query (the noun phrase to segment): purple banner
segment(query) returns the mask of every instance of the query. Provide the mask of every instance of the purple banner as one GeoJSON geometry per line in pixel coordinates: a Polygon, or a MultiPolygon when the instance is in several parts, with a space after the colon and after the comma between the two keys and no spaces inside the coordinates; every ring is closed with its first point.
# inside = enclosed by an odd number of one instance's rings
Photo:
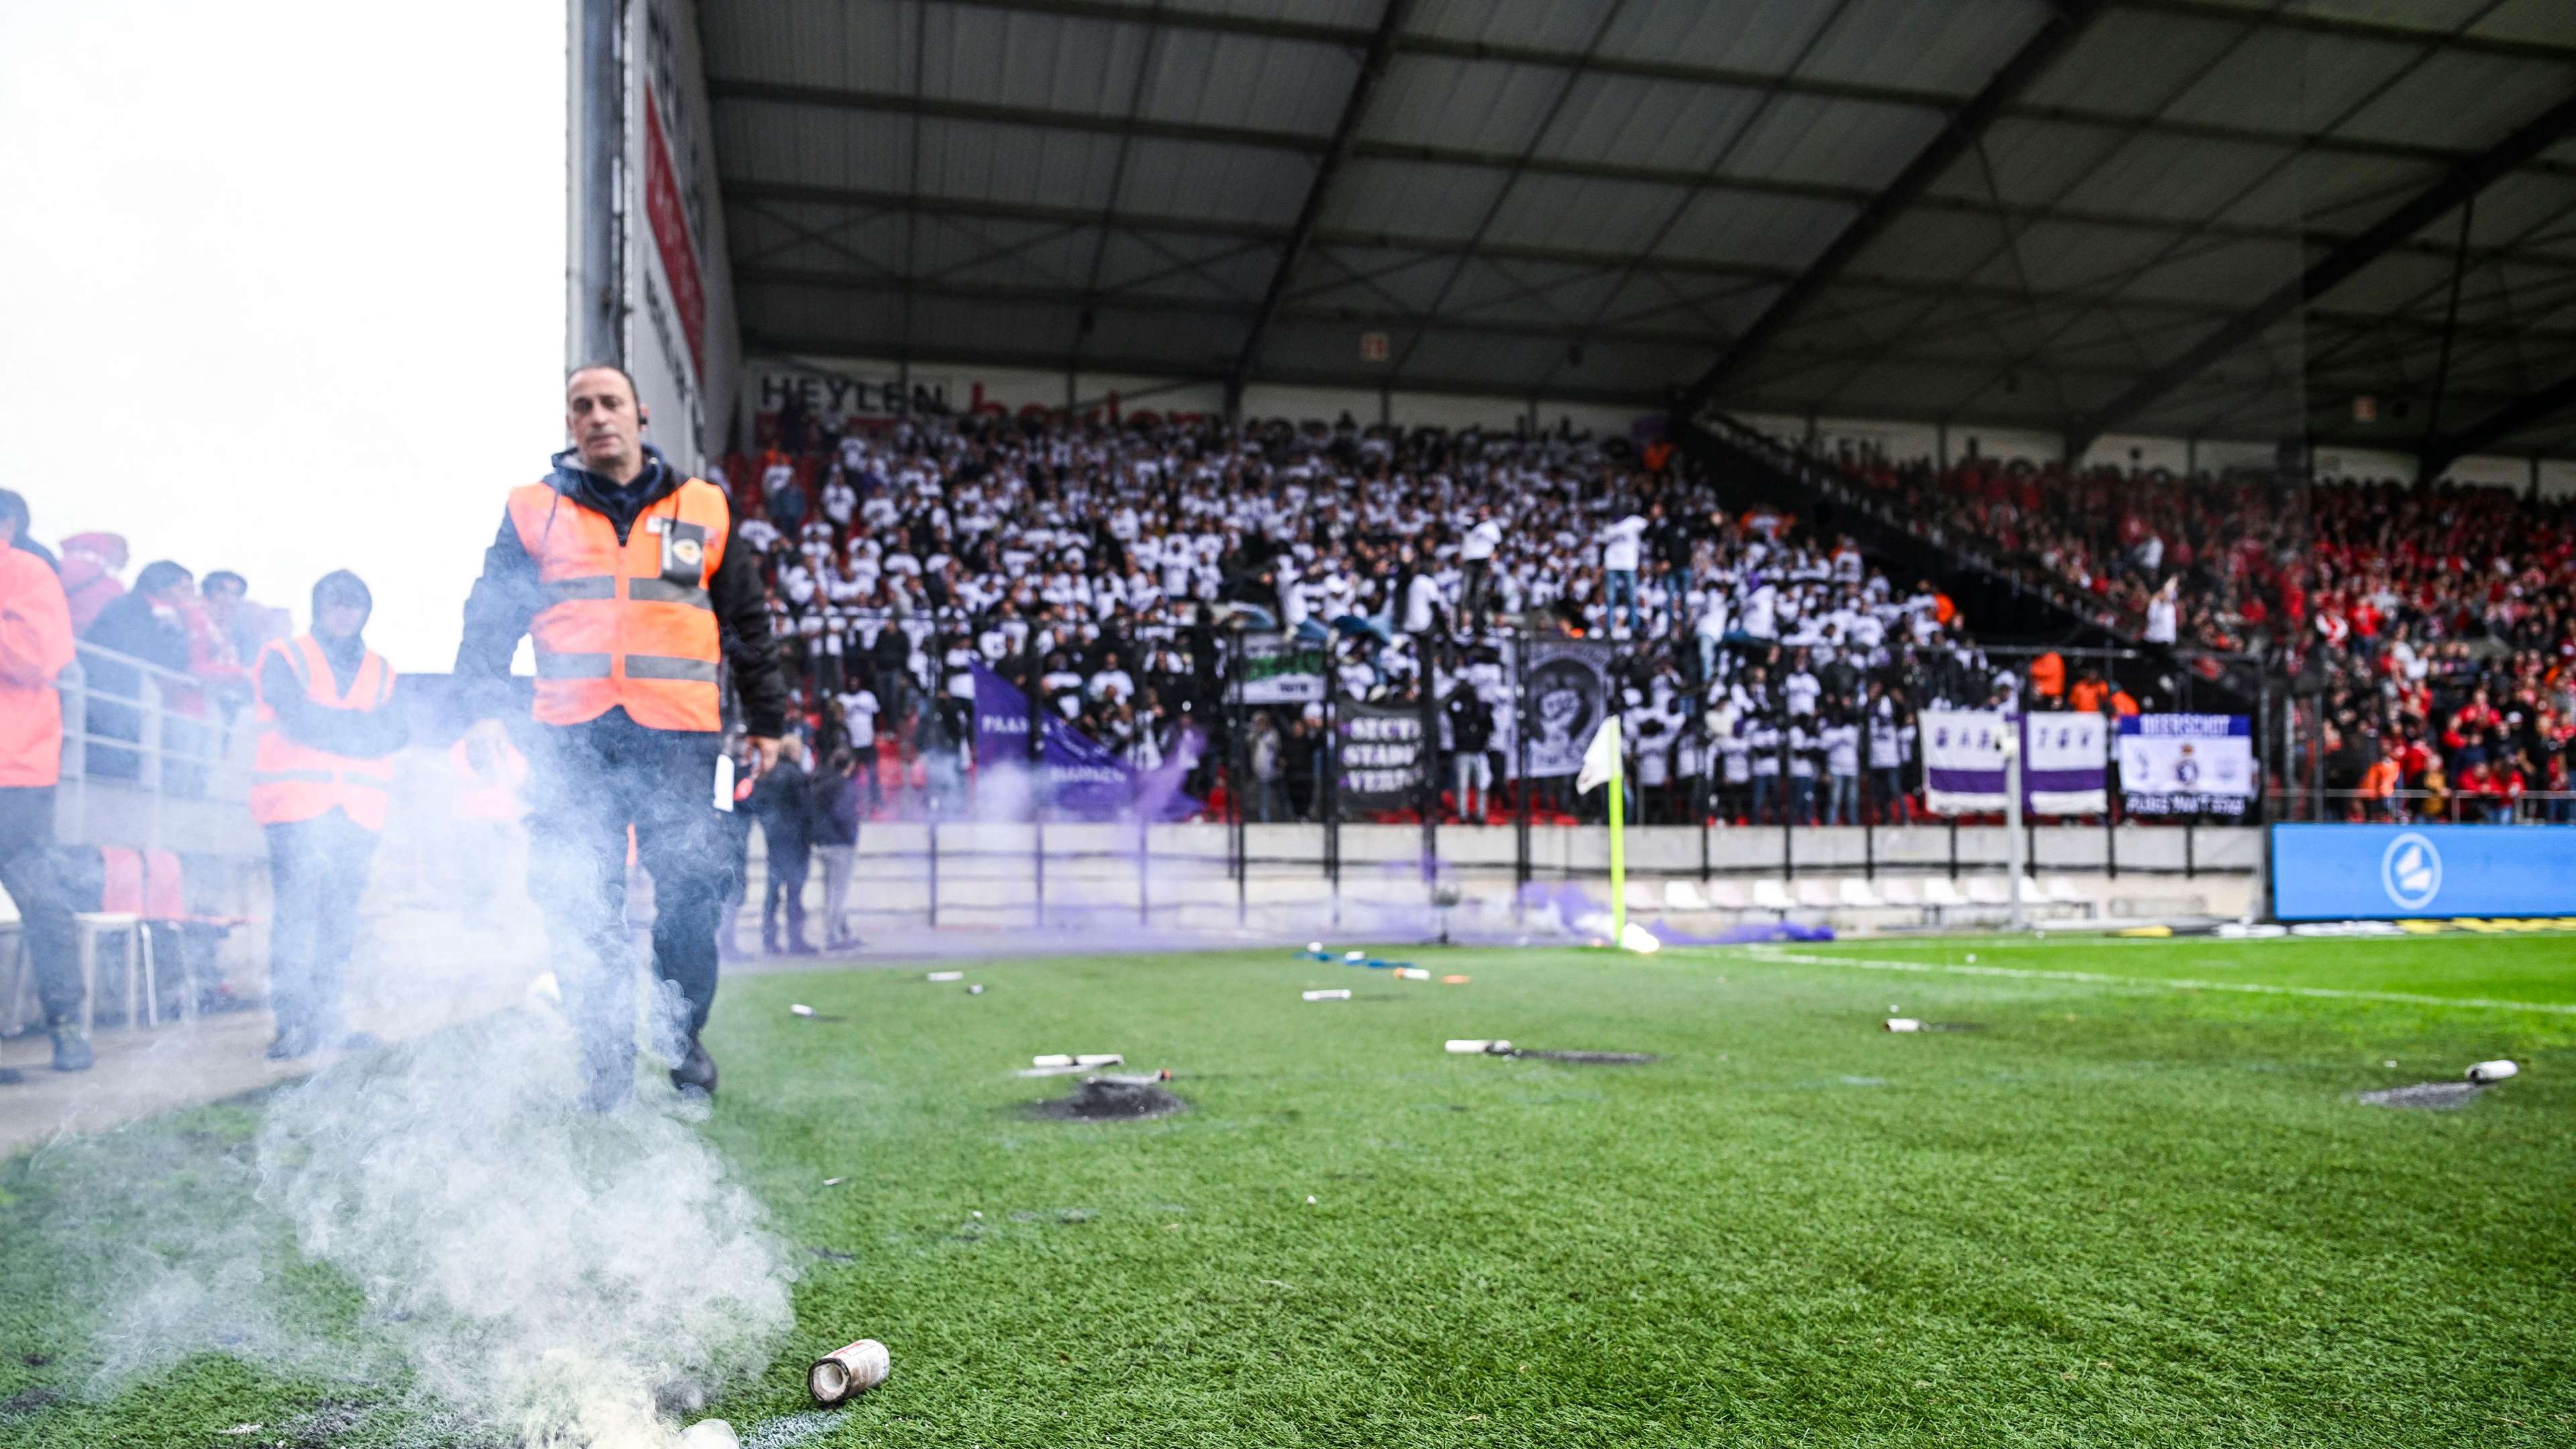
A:
{"type": "MultiPolygon", "coordinates": [[[[1055,811],[1094,820],[1125,818],[1140,809],[1152,820],[1179,820],[1199,812],[1202,803],[1180,790],[1181,783],[1200,756],[1198,732],[1187,727],[1177,732],[1160,767],[1142,773],[1115,752],[1049,711],[1045,720],[1038,762],[1045,789],[1043,803],[1055,811]]],[[[989,800],[1009,793],[996,787],[1000,781],[1027,778],[1030,711],[1025,693],[977,661],[971,665],[975,689],[976,759],[979,793],[989,800]]]]}

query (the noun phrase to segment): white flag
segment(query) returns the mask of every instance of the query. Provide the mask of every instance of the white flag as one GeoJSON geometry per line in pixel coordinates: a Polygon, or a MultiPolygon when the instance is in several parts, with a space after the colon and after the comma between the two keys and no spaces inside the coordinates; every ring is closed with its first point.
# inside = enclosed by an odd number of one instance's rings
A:
{"type": "Polygon", "coordinates": [[[1576,782],[1576,791],[1581,794],[1621,777],[1621,762],[1623,747],[1619,716],[1615,712],[1607,714],[1587,748],[1576,782]]]}

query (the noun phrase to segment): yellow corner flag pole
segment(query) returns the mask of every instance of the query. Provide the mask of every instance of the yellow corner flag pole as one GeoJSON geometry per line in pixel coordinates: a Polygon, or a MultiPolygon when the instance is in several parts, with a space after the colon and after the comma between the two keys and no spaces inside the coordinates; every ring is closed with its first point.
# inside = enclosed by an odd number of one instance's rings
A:
{"type": "Polygon", "coordinates": [[[1610,887],[1613,899],[1611,944],[1614,949],[1625,948],[1624,839],[1624,781],[1620,758],[1614,754],[1608,786],[1610,887]]]}

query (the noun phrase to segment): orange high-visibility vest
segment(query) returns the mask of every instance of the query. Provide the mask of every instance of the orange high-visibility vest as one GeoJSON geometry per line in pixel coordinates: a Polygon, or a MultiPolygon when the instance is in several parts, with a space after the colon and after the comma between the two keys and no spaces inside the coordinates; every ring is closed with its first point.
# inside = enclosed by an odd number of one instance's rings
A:
{"type": "MultiPolygon", "coordinates": [[[[250,807],[255,822],[263,826],[314,820],[338,808],[367,830],[383,830],[394,771],[393,758],[362,759],[338,755],[295,741],[278,725],[275,708],[263,696],[256,713],[263,730],[256,752],[250,807]]],[[[395,673],[379,654],[367,650],[348,690],[342,692],[318,642],[308,633],[291,640],[273,640],[262,650],[258,675],[264,676],[266,658],[273,653],[285,659],[312,702],[330,708],[369,712],[384,708],[393,694],[395,673]]]]}
{"type": "Polygon", "coordinates": [[[731,516],[723,493],[693,477],[637,518],[623,546],[610,520],[540,482],[513,489],[508,510],[520,541],[537,565],[546,600],[529,626],[537,673],[533,717],[542,724],[567,725],[590,721],[619,706],[646,728],[711,732],[721,727],[718,685],[721,642],[709,587],[720,565],[731,516]]]}

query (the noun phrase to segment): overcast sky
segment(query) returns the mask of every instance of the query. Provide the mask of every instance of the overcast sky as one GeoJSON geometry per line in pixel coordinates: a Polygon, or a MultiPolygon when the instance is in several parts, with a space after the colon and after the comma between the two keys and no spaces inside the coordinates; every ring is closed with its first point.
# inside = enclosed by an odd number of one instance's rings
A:
{"type": "Polygon", "coordinates": [[[359,571],[378,601],[368,637],[399,668],[442,671],[452,664],[461,604],[512,485],[539,477],[563,434],[557,373],[563,347],[565,10],[538,0],[467,0],[431,7],[295,0],[82,0],[76,4],[0,4],[0,484],[27,495],[41,541],[92,529],[125,534],[136,567],[157,557],[245,574],[257,599],[290,606],[301,629],[311,582],[335,566],[359,571]]]}

